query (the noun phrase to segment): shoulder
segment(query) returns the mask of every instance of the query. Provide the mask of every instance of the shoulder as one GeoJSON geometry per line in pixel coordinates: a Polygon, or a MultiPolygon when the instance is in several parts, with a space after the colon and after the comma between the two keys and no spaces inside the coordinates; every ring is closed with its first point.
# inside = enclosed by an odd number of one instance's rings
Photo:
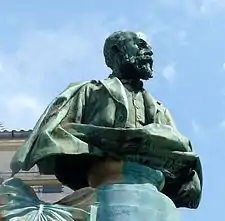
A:
{"type": "Polygon", "coordinates": [[[81,88],[79,89],[83,90],[92,89],[96,89],[100,87],[101,87],[102,84],[101,83],[99,80],[89,80],[91,81],[77,82],[73,82],[68,85],[67,89],[75,87],[81,88]]]}
{"type": "Polygon", "coordinates": [[[172,118],[170,113],[168,109],[163,105],[163,103],[157,100],[156,99],[157,108],[158,112],[159,112],[164,116],[167,121],[170,121],[171,117],[172,118]]]}
{"type": "Polygon", "coordinates": [[[79,94],[86,97],[87,98],[93,97],[91,98],[93,99],[97,99],[104,94],[105,94],[105,87],[103,85],[100,80],[89,80],[91,81],[85,82],[87,83],[83,85],[78,93],[79,94]]]}
{"type": "Polygon", "coordinates": [[[163,103],[157,100],[156,102],[159,110],[163,113],[165,117],[169,119],[170,117],[171,119],[171,115],[169,111],[163,104],[163,103]]]}
{"type": "Polygon", "coordinates": [[[159,106],[160,111],[166,122],[166,124],[173,126],[173,128],[176,128],[176,125],[170,112],[161,102],[157,101],[157,103],[159,106]]]}
{"type": "Polygon", "coordinates": [[[87,91],[94,92],[98,92],[96,91],[100,92],[103,88],[104,90],[104,87],[100,80],[92,80],[90,81],[84,86],[87,91]]]}
{"type": "Polygon", "coordinates": [[[79,97],[81,97],[90,98],[90,97],[98,99],[97,98],[102,95],[107,93],[105,93],[105,88],[103,84],[102,85],[102,81],[98,80],[89,80],[91,81],[80,82],[76,82],[70,83],[65,92],[71,94],[72,92],[73,96],[72,97],[76,99],[79,97]]]}

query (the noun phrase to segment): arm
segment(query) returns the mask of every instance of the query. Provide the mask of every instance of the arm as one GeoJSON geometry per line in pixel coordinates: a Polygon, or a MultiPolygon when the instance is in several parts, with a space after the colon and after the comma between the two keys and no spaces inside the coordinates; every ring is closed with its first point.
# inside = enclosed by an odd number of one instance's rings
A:
{"type": "MultiPolygon", "coordinates": [[[[173,200],[177,208],[178,207],[197,208],[199,205],[201,198],[203,178],[202,177],[202,168],[200,160],[198,160],[194,169],[190,171],[189,175],[184,174],[186,175],[183,176],[187,178],[185,179],[181,179],[177,180],[177,183],[173,184],[166,182],[163,192],[173,200]]],[[[175,129],[177,130],[177,128],[169,111],[165,108],[163,108],[164,118],[166,124],[171,126],[175,129]]],[[[193,150],[190,142],[190,149],[193,150]]]]}
{"type": "Polygon", "coordinates": [[[65,130],[66,128],[66,124],[71,123],[79,123],[84,124],[86,120],[85,118],[86,108],[90,103],[91,97],[95,95],[95,90],[99,89],[98,88],[97,82],[93,80],[94,81],[92,81],[81,88],[80,89],[77,94],[78,95],[74,96],[70,103],[68,112],[64,119],[62,120],[61,125],[65,130]]]}
{"type": "Polygon", "coordinates": [[[69,105],[69,109],[67,114],[62,121],[60,125],[61,125],[62,128],[66,130],[68,128],[66,127],[68,123],[81,123],[83,116],[84,109],[86,100],[85,93],[85,88],[87,87],[82,87],[76,96],[74,96],[71,100],[69,105]]]}
{"type": "MultiPolygon", "coordinates": [[[[74,96],[69,105],[69,109],[67,114],[60,124],[60,127],[73,138],[71,139],[75,139],[78,141],[73,143],[74,147],[78,146],[77,154],[69,154],[59,155],[55,157],[55,174],[57,178],[60,182],[74,190],[89,186],[86,173],[90,167],[93,157],[85,152],[82,155],[82,150],[83,146],[87,145],[83,142],[82,138],[82,133],[76,131],[74,124],[85,124],[86,118],[85,116],[86,108],[89,103],[91,97],[94,90],[94,84],[87,84],[79,90],[76,96],[74,96]]],[[[64,137],[64,140],[68,142],[69,138],[64,137]]],[[[65,148],[69,148],[69,145],[65,145],[65,148]]]]}

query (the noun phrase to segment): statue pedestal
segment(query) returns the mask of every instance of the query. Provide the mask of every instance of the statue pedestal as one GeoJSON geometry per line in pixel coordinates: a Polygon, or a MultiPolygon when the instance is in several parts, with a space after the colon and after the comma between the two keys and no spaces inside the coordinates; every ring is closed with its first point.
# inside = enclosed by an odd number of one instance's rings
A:
{"type": "Polygon", "coordinates": [[[167,197],[160,193],[158,191],[153,185],[149,184],[113,184],[104,186],[98,189],[98,200],[99,204],[97,207],[97,212],[96,221],[139,221],[178,221],[179,219],[177,210],[171,201],[167,197]]]}
{"type": "Polygon", "coordinates": [[[97,202],[95,206],[96,208],[96,221],[169,221],[176,221],[180,220],[176,207],[169,198],[160,192],[160,191],[163,186],[164,179],[162,173],[144,166],[134,163],[127,162],[121,164],[120,175],[117,175],[117,180],[109,179],[108,184],[104,184],[97,187],[97,202]]]}
{"type": "Polygon", "coordinates": [[[90,184],[94,188],[89,192],[84,190],[83,195],[81,190],[80,194],[75,192],[75,196],[68,197],[55,204],[46,203],[38,199],[32,188],[27,185],[18,178],[11,178],[5,181],[0,186],[0,197],[4,206],[0,208],[0,216],[2,215],[4,219],[9,221],[16,220],[27,220],[32,221],[37,220],[42,221],[47,220],[66,221],[78,220],[85,221],[173,221],[180,221],[175,205],[169,198],[160,192],[164,184],[164,177],[161,172],[135,163],[107,160],[95,164],[88,175],[90,184]]]}

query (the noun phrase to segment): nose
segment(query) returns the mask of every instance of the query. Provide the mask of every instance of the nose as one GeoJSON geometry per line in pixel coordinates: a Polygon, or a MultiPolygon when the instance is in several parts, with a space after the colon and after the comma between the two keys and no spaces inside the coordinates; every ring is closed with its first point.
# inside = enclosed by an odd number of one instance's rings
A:
{"type": "Polygon", "coordinates": [[[151,50],[147,50],[149,51],[145,51],[144,54],[145,55],[153,56],[151,55],[153,55],[153,51],[151,50]]]}
{"type": "Polygon", "coordinates": [[[148,44],[148,49],[150,57],[151,56],[153,55],[153,51],[151,45],[148,44]]]}

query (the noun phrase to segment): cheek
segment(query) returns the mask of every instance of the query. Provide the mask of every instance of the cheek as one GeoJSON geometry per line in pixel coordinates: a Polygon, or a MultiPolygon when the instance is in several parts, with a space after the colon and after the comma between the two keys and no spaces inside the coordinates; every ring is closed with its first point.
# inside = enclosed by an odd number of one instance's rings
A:
{"type": "Polygon", "coordinates": [[[128,44],[126,48],[125,46],[125,53],[129,55],[130,56],[136,56],[139,50],[138,46],[137,46],[133,44],[129,44],[129,46],[128,44]]]}

